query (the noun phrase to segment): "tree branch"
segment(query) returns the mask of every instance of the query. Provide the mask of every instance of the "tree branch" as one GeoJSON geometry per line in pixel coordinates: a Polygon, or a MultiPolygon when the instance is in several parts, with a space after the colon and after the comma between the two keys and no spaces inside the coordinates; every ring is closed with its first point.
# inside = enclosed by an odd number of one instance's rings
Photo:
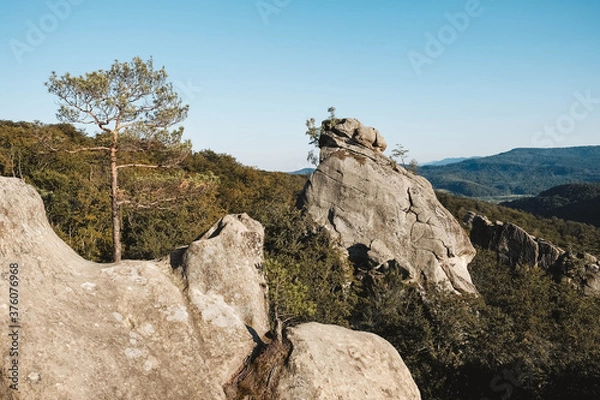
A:
{"type": "Polygon", "coordinates": [[[161,210],[167,210],[173,207],[158,207],[159,204],[168,203],[180,200],[180,197],[174,197],[172,198],[163,199],[148,203],[139,203],[128,200],[122,200],[118,202],[119,206],[124,205],[130,205],[136,208],[141,209],[149,209],[151,208],[161,210]]]}
{"type": "Polygon", "coordinates": [[[54,147],[50,144],[47,143],[43,145],[49,149],[49,151],[43,151],[38,153],[41,154],[51,154],[51,152],[62,152],[60,151],[70,154],[76,154],[85,151],[110,151],[110,148],[102,146],[94,147],[89,147],[81,148],[73,150],[65,149],[59,149],[54,147]]]}
{"type": "Polygon", "coordinates": [[[167,167],[159,165],[144,164],[140,164],[132,163],[131,164],[127,164],[117,165],[117,169],[124,168],[134,167],[143,168],[149,168],[154,169],[163,168],[167,168],[167,167]]]}
{"type": "MultiPolygon", "coordinates": [[[[72,150],[62,150],[70,154],[73,154],[78,153],[82,151],[110,151],[110,149],[109,147],[100,146],[96,147],[93,147],[83,148],[72,150]]],[[[62,151],[60,150],[54,150],[57,151],[62,151]]]]}

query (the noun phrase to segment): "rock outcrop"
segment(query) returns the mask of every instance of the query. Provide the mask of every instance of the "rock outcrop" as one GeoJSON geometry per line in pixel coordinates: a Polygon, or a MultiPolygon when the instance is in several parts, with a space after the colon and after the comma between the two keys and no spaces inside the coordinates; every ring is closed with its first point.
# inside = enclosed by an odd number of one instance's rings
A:
{"type": "MultiPolygon", "coordinates": [[[[113,264],[96,264],[82,259],[57,237],[48,224],[41,199],[34,189],[17,179],[0,178],[0,261],[4,267],[0,280],[0,313],[6,332],[0,335],[0,345],[4,350],[0,375],[0,399],[203,399],[235,399],[224,391],[249,360],[265,354],[266,337],[269,326],[265,282],[258,268],[263,261],[263,227],[245,214],[226,216],[191,246],[174,251],[169,259],[154,261],[124,261],[113,264]]],[[[338,328],[310,324],[292,328],[287,336],[294,350],[278,353],[278,379],[270,390],[284,398],[305,398],[304,393],[320,393],[318,398],[356,398],[344,387],[347,364],[361,368],[361,374],[354,373],[354,388],[363,391],[370,386],[381,390],[364,398],[383,399],[419,399],[418,389],[395,350],[381,338],[338,328]],[[319,376],[312,387],[304,386],[295,391],[287,386],[296,372],[305,380],[319,376]],[[387,377],[392,382],[373,381],[371,377],[387,377]],[[305,361],[311,357],[319,362],[313,368],[305,361]],[[319,388],[326,386],[328,391],[314,392],[319,388]]],[[[273,371],[268,370],[265,375],[269,380],[273,371]]]]}
{"type": "Polygon", "coordinates": [[[493,223],[483,216],[470,212],[465,216],[464,221],[471,230],[470,237],[473,244],[477,244],[483,248],[497,252],[499,259],[502,263],[512,267],[523,266],[538,266],[544,269],[549,269],[565,251],[543,239],[534,237],[518,226],[509,222],[505,222],[497,221],[493,223]]]}
{"type": "Polygon", "coordinates": [[[355,144],[368,149],[373,150],[379,153],[383,152],[387,147],[387,143],[376,128],[365,126],[356,119],[349,118],[338,121],[334,120],[324,121],[323,126],[325,134],[320,136],[319,141],[320,148],[335,147],[342,145],[344,143],[351,144],[355,144]]]}
{"type": "Polygon", "coordinates": [[[600,263],[597,258],[587,253],[578,253],[568,252],[546,240],[532,236],[523,229],[513,223],[497,221],[493,223],[487,218],[470,211],[463,220],[470,229],[470,235],[471,241],[485,249],[491,250],[497,253],[498,259],[501,263],[514,268],[528,266],[541,268],[549,272],[557,281],[566,280],[583,291],[587,295],[600,295],[600,263]]]}
{"type": "Polygon", "coordinates": [[[215,224],[212,228],[186,249],[181,266],[188,286],[184,292],[195,310],[193,314],[202,317],[194,322],[199,327],[204,344],[203,353],[212,376],[219,382],[226,382],[239,367],[243,359],[240,355],[247,355],[252,352],[257,340],[269,331],[268,308],[266,300],[266,285],[262,273],[256,268],[263,264],[263,250],[264,230],[261,224],[245,214],[239,215],[228,215],[215,224]]]}
{"type": "Polygon", "coordinates": [[[308,399],[315,400],[340,399],[353,399],[376,400],[382,399],[407,400],[420,400],[420,394],[406,366],[392,345],[380,337],[370,333],[352,331],[341,327],[314,323],[308,323],[288,330],[287,336],[294,349],[285,366],[279,381],[276,398],[283,400],[308,399]]]}
{"type": "Polygon", "coordinates": [[[5,268],[0,281],[0,304],[3,326],[19,325],[16,342],[6,334],[1,334],[0,345],[5,350],[16,344],[19,352],[12,357],[4,351],[0,387],[17,399],[226,399],[222,387],[256,345],[251,330],[262,336],[268,329],[264,282],[256,268],[262,261],[262,227],[244,215],[226,217],[210,232],[185,251],[180,267],[174,270],[168,261],[128,261],[105,265],[91,263],[81,258],[56,236],[48,224],[41,199],[33,188],[16,179],[0,178],[0,260],[5,266],[18,264],[18,313],[15,324],[9,318],[9,270],[5,268]],[[9,367],[18,360],[18,392],[9,388],[13,381],[9,367]]]}
{"type": "Polygon", "coordinates": [[[426,179],[409,172],[380,153],[386,147],[384,139],[375,129],[365,127],[356,119],[345,119],[338,121],[325,121],[323,125],[324,131],[320,137],[320,164],[307,183],[302,201],[310,217],[317,226],[325,227],[348,253],[350,259],[359,270],[370,272],[392,268],[399,268],[407,278],[420,283],[429,282],[457,292],[476,293],[466,266],[474,257],[475,251],[462,227],[448,211],[439,203],[430,184],[426,179]]]}
{"type": "Polygon", "coordinates": [[[582,290],[585,295],[594,296],[600,296],[600,261],[595,257],[587,253],[580,253],[566,252],[561,256],[551,268],[550,271],[557,280],[565,280],[582,290]]]}

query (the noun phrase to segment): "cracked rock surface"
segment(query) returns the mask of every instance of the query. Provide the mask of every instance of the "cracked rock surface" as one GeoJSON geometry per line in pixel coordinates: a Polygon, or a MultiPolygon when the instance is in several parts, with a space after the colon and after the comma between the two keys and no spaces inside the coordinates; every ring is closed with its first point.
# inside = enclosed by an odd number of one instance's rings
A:
{"type": "Polygon", "coordinates": [[[367,272],[384,271],[390,268],[397,268],[409,279],[418,283],[432,283],[457,292],[477,293],[466,266],[474,257],[475,251],[467,235],[456,219],[438,201],[431,185],[426,179],[406,170],[382,154],[384,140],[378,131],[371,128],[367,129],[356,119],[323,122],[325,130],[320,139],[320,164],[307,183],[302,200],[310,217],[316,225],[325,227],[347,252],[350,259],[358,269],[367,272]],[[368,141],[360,135],[369,131],[368,141]]]}

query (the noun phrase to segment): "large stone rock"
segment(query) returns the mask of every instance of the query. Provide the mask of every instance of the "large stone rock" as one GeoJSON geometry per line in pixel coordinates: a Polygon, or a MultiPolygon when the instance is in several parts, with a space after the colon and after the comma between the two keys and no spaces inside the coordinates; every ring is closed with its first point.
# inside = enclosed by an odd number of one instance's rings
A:
{"type": "Polygon", "coordinates": [[[262,275],[257,268],[263,264],[263,250],[264,230],[261,224],[244,214],[225,216],[197,241],[191,244],[184,253],[182,267],[188,283],[186,293],[196,311],[202,317],[196,323],[203,327],[204,356],[213,376],[221,383],[226,382],[237,369],[243,359],[239,355],[249,355],[256,344],[256,337],[261,337],[270,330],[266,297],[266,284],[262,275]]]}
{"type": "Polygon", "coordinates": [[[226,399],[222,387],[255,348],[254,340],[268,330],[264,282],[256,268],[262,261],[262,227],[244,215],[226,217],[201,239],[172,257],[180,268],[174,269],[169,261],[125,261],[115,264],[100,265],[82,259],[57,237],[48,224],[41,199],[33,188],[16,179],[0,178],[0,260],[3,269],[0,278],[0,315],[4,331],[0,337],[3,354],[1,361],[0,394],[1,398],[33,399],[226,399]],[[10,265],[18,278],[11,304],[9,295],[10,265]],[[18,364],[18,391],[10,389],[13,373],[9,370],[17,360],[18,364]],[[18,346],[18,354],[9,355],[9,348],[18,346]],[[9,311],[17,312],[15,321],[10,319],[9,311]]]}
{"type": "Polygon", "coordinates": [[[263,343],[268,327],[265,281],[257,268],[263,261],[263,227],[245,214],[226,216],[191,246],[174,251],[169,260],[153,261],[131,261],[102,265],[83,260],[58,238],[47,223],[41,199],[33,188],[16,179],[0,178],[0,261],[5,267],[0,277],[0,308],[6,332],[0,336],[0,346],[6,350],[1,361],[0,396],[7,399],[243,399],[244,391],[259,382],[258,390],[267,391],[276,399],[419,399],[419,391],[399,355],[389,343],[375,335],[312,323],[289,329],[283,342],[263,343]]]}
{"type": "Polygon", "coordinates": [[[359,269],[368,271],[398,268],[411,280],[421,283],[428,282],[459,292],[476,293],[466,266],[474,257],[475,251],[462,227],[449,212],[439,203],[429,181],[402,168],[380,153],[381,147],[377,143],[385,143],[378,131],[374,137],[358,133],[367,130],[355,119],[344,119],[335,123],[324,121],[325,132],[320,136],[321,162],[305,188],[302,202],[315,225],[324,226],[348,253],[350,258],[359,269]]]}
{"type": "Polygon", "coordinates": [[[550,271],[556,280],[560,281],[564,280],[580,289],[585,295],[594,296],[600,296],[600,261],[595,257],[587,253],[582,253],[566,252],[551,266],[550,271]]]}
{"type": "Polygon", "coordinates": [[[323,125],[324,131],[334,133],[333,135],[327,134],[321,135],[319,145],[324,148],[333,144],[338,146],[345,142],[349,144],[356,144],[378,152],[383,152],[387,147],[387,143],[379,131],[372,127],[365,126],[356,119],[349,118],[338,121],[324,121],[323,125]]]}
{"type": "Polygon", "coordinates": [[[470,212],[465,217],[464,221],[471,230],[470,236],[472,243],[476,244],[485,249],[496,251],[500,262],[512,267],[523,266],[538,266],[544,269],[549,269],[565,251],[543,239],[537,238],[531,235],[521,228],[513,223],[497,221],[493,223],[483,216],[470,212]]]}
{"type": "Polygon", "coordinates": [[[523,229],[513,223],[497,221],[493,223],[487,218],[470,211],[465,217],[464,221],[471,230],[470,236],[473,243],[497,253],[498,259],[501,263],[514,268],[527,266],[543,268],[558,281],[565,280],[582,291],[585,295],[600,296],[600,263],[597,258],[587,253],[580,253],[566,252],[561,248],[546,240],[532,236],[523,229]]]}
{"type": "Polygon", "coordinates": [[[282,400],[298,400],[302,399],[321,400],[347,399],[382,400],[386,399],[401,400],[420,400],[420,393],[408,369],[392,345],[380,337],[369,333],[353,331],[337,326],[308,323],[287,330],[287,337],[292,345],[293,349],[280,376],[275,398],[282,400]]]}

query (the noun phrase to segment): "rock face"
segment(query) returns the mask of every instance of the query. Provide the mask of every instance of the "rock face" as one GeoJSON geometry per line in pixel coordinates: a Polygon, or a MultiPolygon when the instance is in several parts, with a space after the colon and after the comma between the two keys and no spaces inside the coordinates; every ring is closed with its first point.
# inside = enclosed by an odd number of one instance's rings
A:
{"type": "Polygon", "coordinates": [[[379,131],[372,127],[367,127],[355,119],[350,118],[339,121],[331,121],[333,120],[324,121],[324,127],[325,131],[330,133],[320,136],[319,145],[321,148],[326,147],[336,147],[342,143],[355,144],[375,151],[381,153],[387,148],[387,144],[379,131]]]}
{"type": "Polygon", "coordinates": [[[243,360],[239,355],[247,355],[251,353],[256,344],[252,336],[261,337],[270,330],[266,297],[266,284],[262,275],[257,268],[263,264],[263,250],[264,230],[261,224],[244,214],[226,216],[218,222],[198,240],[191,244],[184,253],[182,267],[187,283],[186,294],[200,319],[195,322],[201,329],[204,344],[203,353],[212,376],[219,382],[226,382],[243,360]]]}
{"type": "Polygon", "coordinates": [[[508,222],[504,223],[499,221],[493,223],[483,216],[470,213],[465,216],[465,222],[471,229],[470,237],[472,242],[486,249],[496,251],[501,262],[512,267],[529,265],[530,266],[538,266],[544,269],[549,269],[558,259],[565,252],[551,243],[542,239],[534,237],[518,226],[508,222]]]}
{"type": "Polygon", "coordinates": [[[353,331],[337,326],[308,323],[288,330],[287,336],[294,348],[282,373],[276,393],[276,398],[283,400],[309,399],[313,400],[354,399],[377,400],[381,399],[408,400],[420,400],[420,393],[406,366],[392,345],[380,337],[369,333],[353,331]]]}
{"type": "Polygon", "coordinates": [[[420,283],[429,282],[460,292],[476,293],[466,266],[474,257],[475,251],[462,227],[448,211],[439,203],[431,186],[427,180],[405,170],[380,153],[386,146],[382,137],[375,129],[365,127],[356,119],[346,119],[339,121],[324,121],[324,132],[319,139],[321,163],[308,182],[303,197],[303,204],[314,223],[327,229],[348,253],[351,260],[361,270],[369,271],[399,268],[407,278],[420,283]]]}
{"type": "Polygon", "coordinates": [[[17,336],[1,335],[0,344],[4,350],[18,344],[18,354],[13,357],[4,351],[0,389],[1,398],[35,399],[225,399],[222,386],[256,347],[249,326],[262,336],[268,329],[264,282],[255,267],[262,261],[262,227],[244,215],[227,217],[184,253],[182,265],[175,271],[168,261],[126,261],[116,264],[100,265],[83,260],[55,235],[47,222],[41,199],[33,188],[16,179],[0,178],[0,260],[5,267],[0,280],[0,308],[5,331],[13,321],[9,320],[9,265],[18,264],[17,336]],[[10,389],[12,373],[4,374],[18,360],[18,391],[10,389]]]}
{"type": "Polygon", "coordinates": [[[600,296],[600,261],[595,257],[587,253],[578,253],[566,252],[560,257],[550,270],[557,280],[566,280],[581,289],[585,295],[596,296],[600,296]]]}
{"type": "Polygon", "coordinates": [[[514,268],[526,266],[539,267],[549,272],[557,280],[567,280],[580,289],[587,295],[600,295],[600,264],[597,258],[587,253],[576,254],[571,252],[566,252],[559,247],[543,239],[534,237],[518,226],[511,223],[498,221],[493,223],[484,216],[478,215],[470,211],[463,220],[471,230],[470,236],[473,243],[497,253],[499,262],[514,268]]]}
{"type": "MultiPolygon", "coordinates": [[[[5,331],[0,337],[0,346],[4,349],[0,367],[0,399],[99,399],[185,399],[214,400],[237,399],[237,387],[225,394],[228,385],[237,381],[242,367],[266,346],[263,340],[269,327],[265,281],[257,268],[263,261],[263,227],[245,214],[226,216],[191,246],[174,251],[169,260],[151,261],[124,261],[113,264],[96,264],[82,259],[57,237],[48,224],[41,199],[34,189],[17,179],[0,177],[0,261],[4,267],[0,276],[0,315],[5,331]]],[[[269,389],[277,392],[280,399],[323,399],[356,398],[355,392],[368,399],[419,399],[419,392],[402,360],[390,344],[374,335],[308,323],[291,329],[287,336],[294,347],[290,355],[287,349],[279,359],[279,385],[269,389]]],[[[269,382],[272,370],[267,370],[263,376],[269,382]]]]}

